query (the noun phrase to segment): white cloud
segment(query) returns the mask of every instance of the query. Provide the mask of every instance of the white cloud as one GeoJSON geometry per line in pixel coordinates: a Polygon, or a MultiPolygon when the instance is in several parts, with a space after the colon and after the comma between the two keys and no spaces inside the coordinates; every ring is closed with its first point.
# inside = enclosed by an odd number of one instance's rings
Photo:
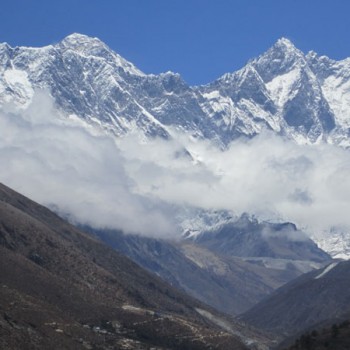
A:
{"type": "Polygon", "coordinates": [[[98,135],[94,131],[87,128],[82,128],[80,123],[61,119],[47,95],[41,93],[36,95],[32,104],[28,110],[13,112],[2,112],[0,116],[0,129],[2,133],[0,140],[0,158],[1,170],[0,181],[10,186],[42,204],[55,206],[63,213],[68,213],[77,221],[97,226],[117,227],[127,231],[136,232],[143,232],[150,235],[170,234],[174,232],[174,226],[162,209],[157,200],[148,200],[132,193],[133,183],[124,170],[124,161],[113,139],[102,134],[98,135]]]}
{"type": "Polygon", "coordinates": [[[183,135],[176,135],[176,142],[157,139],[141,145],[136,135],[117,140],[75,120],[61,118],[46,94],[36,93],[32,104],[25,110],[17,110],[12,107],[5,108],[0,114],[0,162],[1,166],[0,181],[43,204],[54,205],[80,222],[101,227],[105,226],[119,228],[129,232],[139,232],[149,235],[176,235],[173,206],[189,205],[209,209],[228,209],[238,214],[246,212],[265,218],[289,220],[312,231],[328,229],[333,226],[350,226],[350,217],[348,213],[350,193],[350,152],[332,145],[309,145],[301,146],[268,133],[250,140],[244,139],[233,142],[227,150],[223,151],[216,148],[208,142],[190,139],[183,135]],[[189,150],[193,158],[189,157],[185,150],[189,150]]]}
{"type": "MultiPolygon", "coordinates": [[[[173,146],[165,141],[155,140],[143,148],[142,152],[129,153],[129,160],[134,157],[133,164],[127,163],[126,168],[143,195],[152,194],[170,203],[185,204],[207,208],[218,208],[231,210],[237,214],[247,212],[266,219],[289,220],[313,232],[330,229],[329,227],[343,225],[350,226],[350,219],[347,213],[350,202],[350,151],[328,144],[301,146],[270,133],[266,133],[250,140],[243,139],[233,142],[227,150],[223,151],[204,141],[193,141],[178,134],[177,140],[200,161],[190,166],[188,159],[171,157],[171,149],[176,150],[177,143],[173,142],[173,146]],[[163,147],[168,148],[168,153],[152,158],[163,147]],[[149,178],[146,174],[153,174],[149,178]]],[[[123,146],[126,151],[129,147],[123,146]]]]}

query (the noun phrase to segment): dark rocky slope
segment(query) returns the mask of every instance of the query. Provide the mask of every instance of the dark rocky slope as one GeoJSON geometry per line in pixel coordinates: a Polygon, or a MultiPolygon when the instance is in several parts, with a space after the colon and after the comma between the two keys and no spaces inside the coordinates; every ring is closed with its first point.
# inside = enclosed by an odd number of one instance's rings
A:
{"type": "Polygon", "coordinates": [[[305,274],[293,281],[280,288],[270,296],[255,306],[246,313],[241,316],[242,320],[263,329],[286,335],[290,335],[317,327],[321,323],[325,323],[341,321],[348,316],[350,309],[350,261],[344,261],[332,263],[322,269],[305,274]]]}
{"type": "MultiPolygon", "coordinates": [[[[0,184],[0,349],[121,349],[125,348],[140,349],[147,349],[151,347],[158,349],[203,349],[208,348],[229,349],[245,349],[246,347],[233,333],[239,334],[243,339],[254,338],[254,334],[170,286],[105,245],[70,225],[48,210],[0,184]]],[[[263,344],[265,340],[262,336],[257,342],[263,344]]]]}
{"type": "MultiPolygon", "coordinates": [[[[226,232],[225,236],[212,233],[204,235],[203,239],[208,238],[213,245],[206,247],[199,236],[197,240],[172,241],[133,235],[126,235],[119,231],[113,230],[95,230],[85,227],[86,231],[96,235],[113,248],[130,258],[144,268],[156,274],[177,288],[181,289],[190,295],[226,313],[236,315],[246,311],[282,285],[315,267],[320,266],[330,258],[310,240],[301,244],[304,251],[297,252],[298,244],[291,246],[287,239],[275,244],[279,249],[278,259],[271,258],[271,254],[250,256],[235,256],[237,252],[233,246],[235,232],[226,232]],[[287,258],[292,257],[297,260],[282,259],[283,255],[287,258]],[[226,247],[224,251],[214,248],[216,247],[226,247]]],[[[272,240],[267,241],[261,238],[261,231],[263,227],[259,226],[260,230],[250,231],[251,227],[248,224],[239,239],[247,245],[253,240],[256,250],[261,247],[260,252],[268,245],[273,247],[272,240]]]]}

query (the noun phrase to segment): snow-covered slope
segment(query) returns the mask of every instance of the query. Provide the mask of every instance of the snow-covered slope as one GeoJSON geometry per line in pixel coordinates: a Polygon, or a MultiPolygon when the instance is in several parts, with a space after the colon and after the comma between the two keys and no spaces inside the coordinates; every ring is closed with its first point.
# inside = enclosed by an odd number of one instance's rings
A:
{"type": "Polygon", "coordinates": [[[334,115],[324,95],[319,80],[309,65],[304,54],[293,45],[289,40],[282,38],[271,48],[267,52],[255,59],[250,61],[246,66],[237,72],[225,75],[213,83],[201,89],[205,91],[205,95],[212,109],[211,118],[217,118],[222,117],[231,130],[248,135],[254,135],[266,128],[287,136],[301,143],[314,143],[326,138],[335,127],[334,115]],[[230,108],[224,99],[228,99],[231,103],[230,108]],[[223,107],[220,111],[219,106],[227,106],[226,111],[223,107]],[[229,113],[231,118],[226,118],[229,113]]]}
{"type": "Polygon", "coordinates": [[[48,88],[59,107],[66,115],[75,115],[93,124],[97,124],[119,136],[135,130],[140,131],[147,137],[152,136],[169,137],[173,130],[180,130],[199,138],[210,139],[223,146],[239,136],[254,136],[267,128],[301,143],[314,143],[323,140],[347,144],[350,119],[347,113],[350,107],[350,60],[338,62],[310,53],[306,56],[284,37],[265,53],[250,62],[239,71],[227,74],[206,86],[194,87],[188,86],[179,75],[171,72],[155,75],[146,75],[113,51],[98,39],[78,34],[72,34],[57,44],[41,48],[10,47],[6,44],[0,44],[0,103],[12,102],[25,107],[30,101],[35,89],[48,88]]]}
{"type": "Polygon", "coordinates": [[[330,254],[334,259],[343,259],[350,260],[350,238],[349,229],[346,227],[334,227],[329,232],[327,231],[320,234],[319,232],[313,235],[312,234],[312,239],[316,242],[319,247],[330,254]]]}
{"type": "Polygon", "coordinates": [[[58,44],[40,48],[12,48],[3,43],[0,48],[0,103],[13,101],[17,104],[25,106],[30,102],[34,89],[48,89],[56,102],[57,106],[67,115],[74,115],[91,123],[99,125],[119,136],[135,130],[141,132],[147,136],[169,137],[167,126],[173,126],[201,137],[214,138],[218,132],[211,124],[206,121],[205,115],[199,106],[198,100],[201,96],[185,83],[178,74],[169,72],[158,75],[145,75],[133,65],[111,50],[103,43],[97,39],[78,34],[72,34],[58,44]]]}

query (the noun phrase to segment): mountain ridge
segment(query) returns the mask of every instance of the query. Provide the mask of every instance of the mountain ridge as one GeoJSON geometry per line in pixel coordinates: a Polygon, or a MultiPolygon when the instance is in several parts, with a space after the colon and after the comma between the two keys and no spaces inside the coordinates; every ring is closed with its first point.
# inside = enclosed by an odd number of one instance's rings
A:
{"type": "MultiPolygon", "coordinates": [[[[27,73],[28,81],[21,85],[29,84],[32,89],[45,87],[49,89],[59,108],[67,114],[73,114],[92,123],[100,122],[104,128],[120,136],[137,128],[147,136],[171,137],[171,127],[199,138],[210,139],[224,146],[239,136],[252,137],[267,128],[301,143],[315,143],[323,141],[346,145],[350,122],[339,107],[339,98],[330,96],[329,84],[322,85],[327,74],[324,63],[326,57],[302,53],[286,38],[279,39],[273,46],[260,56],[249,61],[245,67],[233,73],[227,73],[213,82],[199,86],[189,86],[177,73],[145,74],[112,50],[99,39],[75,33],[68,36],[58,43],[41,48],[11,47],[5,44],[0,52],[0,60],[5,68],[2,72],[17,70],[27,73]],[[281,91],[283,96],[278,98],[281,91]]],[[[30,96],[21,96],[20,79],[14,81],[5,77],[0,80],[0,101],[16,100],[20,103],[30,100],[30,96]]],[[[331,69],[337,66],[341,73],[350,70],[350,61],[330,61],[331,69]]],[[[346,94],[350,91],[344,82],[341,91],[346,94]]],[[[346,100],[346,107],[350,99],[350,92],[346,100]]]]}

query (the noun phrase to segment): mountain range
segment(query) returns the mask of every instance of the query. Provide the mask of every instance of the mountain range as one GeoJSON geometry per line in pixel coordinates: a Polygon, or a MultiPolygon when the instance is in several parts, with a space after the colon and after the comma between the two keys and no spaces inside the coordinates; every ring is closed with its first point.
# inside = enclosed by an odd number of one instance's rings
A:
{"type": "Polygon", "coordinates": [[[143,73],[132,64],[114,52],[98,39],[79,34],[73,34],[56,44],[41,48],[11,47],[6,43],[0,45],[0,102],[4,103],[13,100],[22,105],[29,104],[35,89],[48,89],[60,109],[67,115],[74,115],[120,136],[134,130],[141,131],[146,137],[159,136],[169,139],[174,131],[181,130],[197,138],[211,139],[223,147],[239,136],[252,137],[268,129],[301,143],[315,143],[323,141],[348,146],[350,119],[347,112],[350,107],[350,60],[336,61],[312,52],[305,55],[287,39],[281,38],[266,52],[236,72],[226,74],[215,81],[203,86],[189,86],[179,74],[168,72],[157,75],[143,73]]]}

